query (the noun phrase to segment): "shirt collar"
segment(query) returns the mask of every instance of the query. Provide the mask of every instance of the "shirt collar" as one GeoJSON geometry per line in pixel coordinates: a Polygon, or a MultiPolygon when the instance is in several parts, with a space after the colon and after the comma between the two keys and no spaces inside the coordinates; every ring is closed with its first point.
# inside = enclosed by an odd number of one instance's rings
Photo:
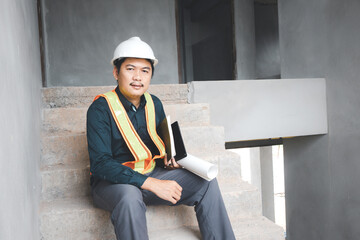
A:
{"type": "Polygon", "coordinates": [[[118,85],[115,90],[115,91],[117,94],[126,111],[127,112],[131,110],[132,111],[136,111],[142,108],[144,108],[146,104],[146,100],[144,95],[141,96],[139,108],[136,110],[136,107],[129,101],[123,96],[124,95],[120,92],[119,87],[118,85]]]}

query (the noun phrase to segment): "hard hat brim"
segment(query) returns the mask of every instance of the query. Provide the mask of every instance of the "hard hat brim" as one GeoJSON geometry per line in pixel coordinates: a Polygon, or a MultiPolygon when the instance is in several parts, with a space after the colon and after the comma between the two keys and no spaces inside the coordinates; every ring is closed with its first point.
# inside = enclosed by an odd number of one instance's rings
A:
{"type": "MultiPolygon", "coordinates": [[[[114,63],[115,60],[125,58],[136,58],[138,57],[134,57],[128,56],[130,57],[123,57],[117,58],[113,58],[110,63],[111,65],[115,66],[114,63]]],[[[148,59],[151,60],[152,61],[154,66],[156,66],[158,64],[158,60],[156,58],[154,59],[148,59]]],[[[148,58],[139,58],[142,59],[146,59],[148,58]]]]}

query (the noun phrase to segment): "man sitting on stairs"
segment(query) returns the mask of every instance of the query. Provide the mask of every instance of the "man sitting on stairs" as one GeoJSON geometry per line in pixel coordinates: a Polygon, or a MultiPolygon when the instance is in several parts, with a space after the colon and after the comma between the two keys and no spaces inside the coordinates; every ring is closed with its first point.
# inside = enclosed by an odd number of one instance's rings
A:
{"type": "Polygon", "coordinates": [[[154,67],[158,62],[150,46],[137,37],[132,37],[118,45],[114,53],[114,57],[111,62],[114,66],[112,73],[119,84],[113,91],[97,96],[89,108],[87,114],[87,136],[90,161],[92,195],[95,206],[111,212],[111,220],[114,226],[116,236],[118,240],[144,240],[148,239],[146,219],[146,205],[167,205],[174,206],[182,204],[194,206],[202,238],[206,240],[210,239],[227,240],[235,239],[233,232],[216,179],[209,182],[180,167],[174,159],[167,159],[163,143],[156,133],[156,129],[165,117],[161,101],[155,96],[148,94],[147,90],[154,72],[154,67]],[[163,159],[165,167],[156,166],[156,159],[163,159]]]}

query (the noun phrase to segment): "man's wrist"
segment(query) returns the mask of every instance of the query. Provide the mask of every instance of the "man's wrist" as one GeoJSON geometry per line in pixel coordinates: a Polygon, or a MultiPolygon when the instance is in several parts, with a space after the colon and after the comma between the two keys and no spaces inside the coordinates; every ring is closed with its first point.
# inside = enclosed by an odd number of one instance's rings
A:
{"type": "Polygon", "coordinates": [[[151,191],[153,182],[154,182],[154,178],[150,177],[147,177],[147,178],[143,183],[141,187],[141,189],[142,189],[146,190],[151,191]]]}
{"type": "Polygon", "coordinates": [[[136,186],[139,188],[141,188],[144,183],[148,177],[148,176],[142,174],[137,172],[134,172],[134,173],[131,178],[130,178],[128,183],[136,186]]]}

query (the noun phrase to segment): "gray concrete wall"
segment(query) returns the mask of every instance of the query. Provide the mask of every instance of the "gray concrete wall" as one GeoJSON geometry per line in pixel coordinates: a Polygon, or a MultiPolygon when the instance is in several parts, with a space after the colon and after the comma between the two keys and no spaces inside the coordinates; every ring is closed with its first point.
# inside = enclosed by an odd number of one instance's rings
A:
{"type": "Polygon", "coordinates": [[[275,217],[274,194],[274,184],[273,163],[273,159],[272,146],[263,146],[265,147],[260,147],[260,153],[261,177],[262,207],[262,211],[263,215],[274,222],[275,222],[275,217]]]}
{"type": "Polygon", "coordinates": [[[360,20],[360,2],[356,0],[341,1],[333,0],[312,1],[292,0],[279,0],[280,44],[282,77],[286,78],[309,77],[325,77],[327,85],[327,98],[329,131],[327,135],[289,139],[284,139],[287,228],[288,240],[319,239],[335,240],[342,239],[358,239],[360,235],[360,230],[358,226],[360,221],[360,192],[359,188],[360,178],[360,120],[360,94],[360,67],[360,50],[359,46],[360,38],[359,24],[360,20]]]}
{"type": "Polygon", "coordinates": [[[256,79],[255,64],[255,30],[254,7],[254,0],[234,0],[234,25],[235,31],[236,65],[236,74],[235,79],[256,79]]]}
{"type": "Polygon", "coordinates": [[[255,63],[256,79],[276,79],[280,78],[280,57],[279,48],[278,17],[277,4],[271,4],[255,3],[254,7],[255,17],[255,24],[256,58],[255,63]]]}
{"type": "Polygon", "coordinates": [[[36,0],[1,0],[0,5],[0,99],[0,131],[1,135],[0,146],[0,240],[27,239],[40,239],[38,232],[39,177],[38,162],[40,158],[40,98],[41,78],[40,57],[36,0]]]}
{"type": "Polygon", "coordinates": [[[47,86],[86,86],[109,85],[116,84],[112,75],[112,67],[109,62],[112,58],[115,47],[121,42],[133,36],[138,36],[143,40],[149,43],[159,61],[152,82],[157,84],[166,83],[179,83],[178,70],[176,29],[175,8],[175,0],[136,1],[128,0],[105,0],[101,1],[95,0],[65,0],[59,1],[41,0],[43,17],[45,46],[47,86]]]}

